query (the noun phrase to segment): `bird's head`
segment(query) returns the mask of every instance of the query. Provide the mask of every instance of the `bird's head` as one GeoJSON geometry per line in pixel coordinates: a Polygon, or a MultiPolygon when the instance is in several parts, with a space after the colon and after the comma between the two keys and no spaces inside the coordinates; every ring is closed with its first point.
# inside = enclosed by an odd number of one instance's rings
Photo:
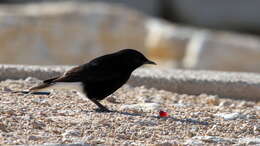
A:
{"type": "Polygon", "coordinates": [[[132,49],[124,49],[118,52],[124,56],[124,61],[126,62],[128,66],[130,66],[134,69],[135,69],[145,64],[151,64],[156,65],[156,63],[146,58],[143,54],[136,50],[132,49]]]}

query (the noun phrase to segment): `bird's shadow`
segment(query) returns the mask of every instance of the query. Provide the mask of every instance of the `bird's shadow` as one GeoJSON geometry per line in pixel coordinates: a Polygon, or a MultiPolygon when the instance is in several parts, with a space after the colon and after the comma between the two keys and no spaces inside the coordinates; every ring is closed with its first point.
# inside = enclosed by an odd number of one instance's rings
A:
{"type": "Polygon", "coordinates": [[[196,120],[190,118],[180,119],[176,118],[172,116],[165,117],[153,116],[149,116],[139,113],[133,113],[118,111],[113,110],[109,112],[104,112],[88,111],[84,111],[86,112],[101,113],[116,113],[128,116],[146,117],[154,118],[159,119],[165,119],[165,120],[169,119],[180,122],[185,123],[200,125],[210,125],[210,123],[209,122],[196,120]]]}

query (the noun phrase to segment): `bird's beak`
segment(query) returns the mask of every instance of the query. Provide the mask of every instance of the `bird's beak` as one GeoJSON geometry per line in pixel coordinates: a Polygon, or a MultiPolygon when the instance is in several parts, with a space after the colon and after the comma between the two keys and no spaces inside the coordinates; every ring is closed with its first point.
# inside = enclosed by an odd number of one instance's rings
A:
{"type": "Polygon", "coordinates": [[[156,65],[156,63],[152,61],[148,60],[147,61],[146,60],[144,64],[151,64],[156,65]]]}

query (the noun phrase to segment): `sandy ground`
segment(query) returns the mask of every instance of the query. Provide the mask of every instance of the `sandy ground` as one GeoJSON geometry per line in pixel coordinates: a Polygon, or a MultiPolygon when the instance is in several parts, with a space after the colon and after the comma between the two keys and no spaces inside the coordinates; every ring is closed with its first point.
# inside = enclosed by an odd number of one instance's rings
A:
{"type": "Polygon", "coordinates": [[[73,91],[63,90],[53,91],[51,95],[29,95],[18,93],[11,93],[10,90],[25,90],[41,81],[33,78],[28,78],[25,80],[8,80],[0,82],[0,144],[49,144],[66,143],[89,144],[184,144],[191,145],[214,144],[251,144],[255,145],[260,144],[260,103],[257,102],[219,98],[217,96],[202,94],[198,96],[178,94],[162,90],[150,89],[143,87],[133,87],[126,85],[102,102],[106,106],[115,112],[107,113],[99,113],[94,110],[96,106],[86,99],[81,98],[73,91]],[[160,109],[169,112],[169,117],[163,118],[158,116],[160,109]]]}

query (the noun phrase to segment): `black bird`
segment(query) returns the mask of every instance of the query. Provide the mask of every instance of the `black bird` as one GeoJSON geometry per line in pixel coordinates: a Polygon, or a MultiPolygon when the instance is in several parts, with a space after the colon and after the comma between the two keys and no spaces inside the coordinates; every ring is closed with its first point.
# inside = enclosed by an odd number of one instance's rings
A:
{"type": "Polygon", "coordinates": [[[29,89],[30,93],[41,91],[46,91],[47,89],[60,88],[64,88],[73,89],[77,90],[80,95],[88,98],[99,107],[97,111],[105,112],[109,112],[109,110],[99,102],[114,92],[124,84],[126,83],[130,76],[133,71],[137,68],[145,64],[157,64],[154,62],[149,60],[141,53],[135,50],[131,49],[124,49],[117,52],[99,57],[94,59],[88,63],[80,65],[69,70],[60,76],[45,80],[43,83],[38,86],[29,89]]]}

